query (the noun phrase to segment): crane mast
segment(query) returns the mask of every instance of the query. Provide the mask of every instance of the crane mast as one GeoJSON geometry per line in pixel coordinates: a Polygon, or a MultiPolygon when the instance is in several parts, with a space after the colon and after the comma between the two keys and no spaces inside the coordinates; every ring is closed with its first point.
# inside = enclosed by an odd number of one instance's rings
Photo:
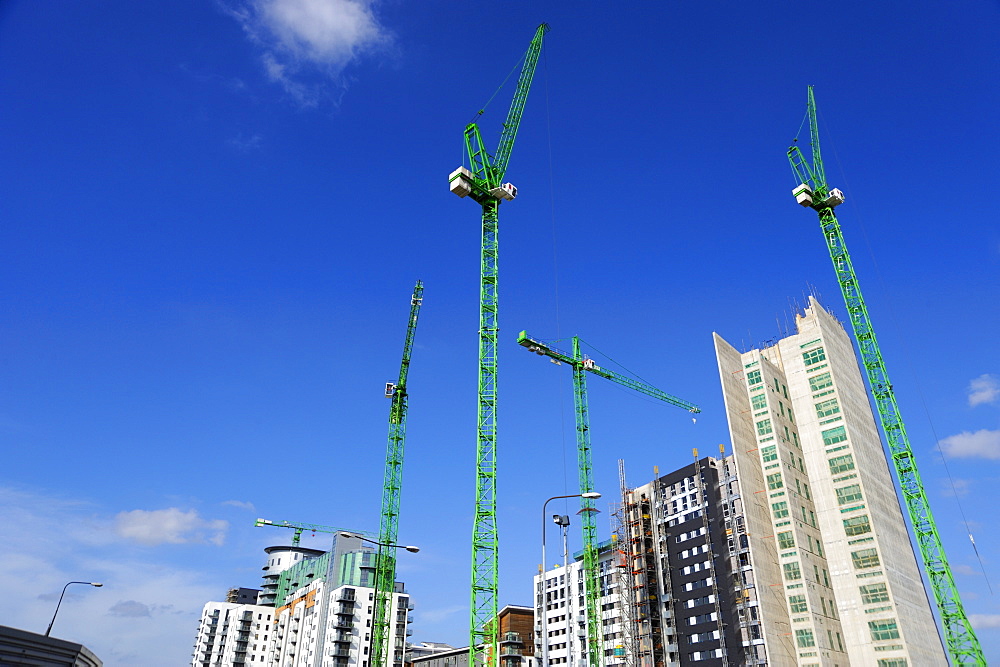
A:
{"type": "Polygon", "coordinates": [[[807,104],[813,164],[808,163],[797,145],[790,147],[787,153],[792,170],[800,184],[792,191],[799,204],[816,210],[844,299],[883,431],[913,529],[941,619],[948,652],[954,664],[986,665],[984,654],[962,604],[931,510],[887,371],[834,208],[845,200],[842,191],[828,188],[821,157],[813,87],[809,85],[807,104]]]}
{"type": "MultiPolygon", "coordinates": [[[[700,409],[695,405],[666,393],[647,384],[598,366],[593,360],[582,354],[579,337],[572,337],[572,351],[568,353],[561,351],[547,343],[530,337],[525,330],[518,336],[518,344],[537,354],[568,365],[572,368],[577,439],[579,489],[581,494],[594,491],[586,374],[591,373],[694,413],[699,413],[700,409]]],[[[588,633],[588,666],[599,667],[603,665],[604,652],[602,644],[603,626],[601,615],[597,539],[594,500],[580,497],[584,548],[584,573],[586,610],[588,633]]],[[[541,641],[549,641],[546,636],[541,641]]]]}
{"type": "Polygon", "coordinates": [[[503,126],[499,146],[494,158],[486,149],[478,125],[472,122],[465,128],[464,139],[471,170],[461,166],[449,175],[449,190],[461,197],[470,197],[482,207],[481,281],[478,368],[478,410],[476,464],[476,488],[472,550],[469,667],[486,664],[487,656],[498,656],[498,538],[496,518],[496,493],[498,294],[498,208],[502,200],[514,200],[517,188],[503,181],[541,49],[543,37],[549,28],[545,23],[539,25],[525,55],[513,101],[503,126]]]}
{"type": "Polygon", "coordinates": [[[408,322],[398,382],[386,384],[386,396],[391,398],[388,441],[385,466],[380,527],[375,577],[375,601],[372,643],[372,667],[379,667],[397,662],[389,657],[390,639],[392,594],[394,590],[396,567],[394,547],[397,543],[407,409],[407,380],[415,333],[424,290],[423,283],[417,280],[411,298],[408,322]]]}

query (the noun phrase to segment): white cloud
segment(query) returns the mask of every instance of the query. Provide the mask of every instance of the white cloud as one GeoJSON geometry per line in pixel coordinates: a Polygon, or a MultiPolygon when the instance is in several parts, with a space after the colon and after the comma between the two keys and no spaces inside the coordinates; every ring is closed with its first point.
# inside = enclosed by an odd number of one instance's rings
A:
{"type": "Polygon", "coordinates": [[[996,628],[1000,628],[1000,614],[972,614],[968,617],[974,629],[996,628]]]}
{"type": "Polygon", "coordinates": [[[206,520],[201,518],[195,509],[184,513],[176,507],[162,510],[135,510],[118,513],[115,520],[115,530],[120,537],[133,540],[148,547],[166,543],[173,544],[200,543],[209,542],[222,546],[229,523],[223,520],[206,520]]]}
{"type": "Polygon", "coordinates": [[[939,443],[941,450],[948,456],[958,458],[975,458],[1000,459],[1000,430],[992,430],[982,429],[974,433],[965,431],[961,433],[944,438],[939,443]]]}
{"type": "Polygon", "coordinates": [[[978,405],[996,402],[1000,396],[1000,380],[995,376],[988,374],[984,374],[970,381],[968,399],[970,407],[974,407],[978,405]]]}
{"type": "Polygon", "coordinates": [[[310,72],[318,72],[327,79],[343,84],[339,79],[344,69],[353,61],[364,55],[387,52],[393,45],[393,37],[379,21],[374,12],[375,0],[246,0],[240,7],[230,9],[230,14],[239,20],[248,36],[263,49],[262,60],[265,72],[272,81],[279,84],[299,103],[305,106],[315,106],[323,94],[324,85],[305,83],[310,72]]]}

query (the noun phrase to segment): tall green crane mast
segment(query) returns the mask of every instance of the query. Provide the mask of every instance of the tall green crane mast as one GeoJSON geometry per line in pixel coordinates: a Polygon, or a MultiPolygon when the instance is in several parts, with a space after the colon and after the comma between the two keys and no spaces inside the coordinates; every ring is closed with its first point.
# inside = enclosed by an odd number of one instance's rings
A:
{"type": "MultiPolygon", "coordinates": [[[[579,489],[581,494],[594,491],[586,377],[587,371],[644,394],[694,413],[699,413],[700,409],[695,405],[642,382],[600,367],[591,359],[582,354],[579,337],[572,337],[572,352],[564,352],[543,341],[529,337],[526,331],[522,331],[518,338],[518,344],[537,354],[572,367],[577,438],[579,489]]],[[[596,511],[593,499],[581,498],[581,508],[584,549],[584,572],[586,608],[588,635],[588,664],[592,667],[603,666],[604,651],[602,645],[603,627],[601,616],[596,522],[594,515],[596,511]]]]}
{"type": "Polygon", "coordinates": [[[478,125],[473,122],[465,127],[464,139],[471,170],[461,166],[449,175],[449,189],[460,197],[471,197],[482,209],[481,287],[480,304],[478,404],[475,513],[472,543],[472,576],[471,589],[469,667],[485,664],[488,655],[495,659],[498,654],[498,538],[496,518],[496,491],[498,295],[498,208],[502,200],[512,200],[518,192],[514,186],[503,181],[541,49],[543,37],[549,28],[544,22],[538,27],[526,53],[511,106],[503,126],[499,146],[494,157],[487,152],[478,125]]]}
{"type": "Polygon", "coordinates": [[[378,551],[376,560],[374,624],[372,651],[372,667],[382,667],[396,662],[394,658],[390,659],[389,651],[394,651],[389,638],[392,595],[394,589],[396,570],[396,561],[393,551],[397,542],[407,409],[407,379],[416,328],[423,297],[423,283],[417,280],[411,298],[409,316],[398,380],[395,384],[386,382],[386,396],[391,399],[388,442],[385,466],[378,551]]]}
{"type": "Polygon", "coordinates": [[[262,518],[258,518],[255,522],[254,527],[270,526],[293,529],[294,533],[292,542],[292,546],[298,546],[300,543],[301,535],[305,530],[314,533],[318,532],[336,534],[343,532],[347,532],[374,538],[374,534],[370,532],[335,527],[316,524],[283,521],[276,522],[262,518]]]}
{"type": "Polygon", "coordinates": [[[793,189],[793,194],[800,205],[816,210],[845,302],[894,467],[940,615],[948,651],[954,664],[987,665],[983,651],[965,612],[930,507],[886,368],[834,209],[845,200],[842,191],[828,187],[821,157],[813,87],[809,85],[807,105],[813,163],[808,162],[797,145],[790,146],[787,153],[792,170],[800,184],[793,189]]]}

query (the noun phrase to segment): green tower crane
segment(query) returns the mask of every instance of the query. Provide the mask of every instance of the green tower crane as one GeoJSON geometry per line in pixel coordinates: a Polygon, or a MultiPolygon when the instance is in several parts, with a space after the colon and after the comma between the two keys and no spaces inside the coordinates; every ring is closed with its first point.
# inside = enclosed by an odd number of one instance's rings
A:
{"type": "Polygon", "coordinates": [[[474,122],[465,127],[464,138],[470,168],[460,167],[449,175],[449,189],[460,197],[471,197],[482,209],[481,285],[480,304],[478,403],[476,470],[476,488],[472,550],[469,667],[485,664],[488,656],[497,657],[498,536],[496,518],[496,491],[498,295],[498,210],[501,200],[513,200],[517,191],[514,186],[503,181],[537,63],[547,26],[544,22],[538,27],[526,53],[511,106],[502,129],[499,145],[494,158],[486,150],[478,125],[474,122]]]}
{"type": "MultiPolygon", "coordinates": [[[[518,337],[518,344],[537,354],[568,365],[572,368],[577,437],[579,486],[581,494],[594,491],[586,377],[589,372],[693,413],[699,413],[700,409],[695,405],[666,393],[645,383],[598,366],[594,361],[581,353],[580,340],[577,336],[572,337],[572,351],[568,353],[559,350],[548,343],[530,337],[523,330],[518,337]]],[[[585,594],[588,635],[588,664],[592,667],[602,667],[604,652],[602,645],[603,627],[600,612],[600,597],[596,522],[594,516],[595,510],[593,499],[581,498],[581,509],[583,533],[585,594]]]]}
{"type": "Polygon", "coordinates": [[[393,650],[389,638],[391,606],[396,574],[396,562],[394,552],[397,540],[407,409],[407,379],[416,328],[423,297],[423,283],[418,280],[413,290],[400,370],[397,383],[386,383],[386,396],[391,399],[388,442],[385,466],[378,553],[376,559],[374,625],[372,651],[372,667],[379,667],[397,662],[390,658],[389,651],[393,650]]]}
{"type": "Polygon", "coordinates": [[[305,530],[314,533],[318,532],[334,534],[338,534],[344,532],[370,537],[374,537],[373,533],[368,532],[315,524],[283,521],[279,522],[258,518],[255,522],[254,527],[271,526],[293,529],[294,533],[292,543],[293,546],[299,546],[301,535],[305,530]]]}
{"type": "Polygon", "coordinates": [[[807,103],[812,159],[810,165],[797,145],[790,146],[787,153],[792,170],[799,184],[792,191],[799,204],[816,210],[845,302],[864,367],[905,503],[942,622],[947,649],[954,664],[986,665],[984,653],[965,612],[930,507],[886,368],[834,209],[845,200],[842,191],[828,187],[821,157],[813,87],[809,85],[807,103]]]}

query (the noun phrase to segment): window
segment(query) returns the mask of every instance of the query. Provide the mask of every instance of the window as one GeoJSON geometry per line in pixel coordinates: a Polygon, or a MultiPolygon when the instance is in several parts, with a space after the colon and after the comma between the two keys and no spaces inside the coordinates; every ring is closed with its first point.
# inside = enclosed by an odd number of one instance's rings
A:
{"type": "Polygon", "coordinates": [[[886,583],[879,583],[862,586],[860,588],[862,599],[864,604],[871,604],[885,602],[889,601],[889,596],[886,583]]]}
{"type": "Polygon", "coordinates": [[[850,453],[842,456],[832,458],[828,461],[831,474],[836,474],[855,469],[853,457],[850,453]]]}
{"type": "Polygon", "coordinates": [[[876,548],[870,548],[857,551],[851,553],[853,564],[856,569],[860,569],[878,566],[880,562],[876,548]]]}
{"type": "Polygon", "coordinates": [[[795,595],[789,597],[790,613],[804,613],[808,611],[808,607],[805,595],[795,595]]]}
{"type": "Polygon", "coordinates": [[[765,419],[756,423],[757,431],[759,436],[767,435],[773,431],[770,419],[765,419]]]}
{"type": "Polygon", "coordinates": [[[846,430],[844,426],[837,426],[839,427],[824,431],[821,433],[825,447],[847,440],[846,430]]]}
{"type": "Polygon", "coordinates": [[[688,618],[688,625],[694,625],[701,624],[715,621],[717,618],[715,611],[710,613],[692,616],[688,618]]]}
{"type": "Polygon", "coordinates": [[[779,549],[787,549],[795,546],[795,542],[793,534],[791,531],[785,531],[777,534],[779,549]]]}
{"type": "Polygon", "coordinates": [[[774,490],[782,488],[784,486],[781,473],[775,473],[767,476],[767,482],[769,490],[774,490]]]}
{"type": "Polygon", "coordinates": [[[888,659],[879,659],[877,662],[877,667],[907,667],[908,663],[905,658],[890,658],[888,659]]]}
{"type": "Polygon", "coordinates": [[[772,461],[777,460],[778,456],[776,449],[776,445],[772,445],[760,449],[763,462],[768,462],[772,461]]]}
{"type": "Polygon", "coordinates": [[[803,354],[803,358],[805,366],[809,366],[814,365],[826,359],[824,348],[820,347],[803,354]]]}
{"type": "Polygon", "coordinates": [[[815,646],[815,641],[812,629],[795,630],[797,645],[801,648],[806,648],[815,646]]]}
{"type": "Polygon", "coordinates": [[[833,398],[816,404],[815,407],[818,418],[826,417],[840,412],[839,404],[837,399],[833,398]]]}
{"type": "Polygon", "coordinates": [[[773,515],[776,519],[780,518],[789,517],[788,503],[783,501],[782,502],[774,503],[772,505],[772,509],[773,515]]]}
{"type": "Polygon", "coordinates": [[[761,372],[758,370],[747,373],[747,382],[748,386],[753,386],[762,383],[761,372]]]}
{"type": "Polygon", "coordinates": [[[816,392],[831,386],[833,385],[833,381],[829,372],[826,372],[809,378],[810,389],[812,392],[816,392]]]}
{"type": "Polygon", "coordinates": [[[761,410],[766,408],[766,394],[762,393],[760,394],[756,394],[751,397],[752,405],[752,409],[756,411],[761,410]]]}
{"type": "Polygon", "coordinates": [[[868,515],[863,515],[855,517],[849,518],[843,521],[845,532],[847,536],[854,536],[866,533],[871,532],[871,527],[868,515]]]}
{"type": "Polygon", "coordinates": [[[835,490],[839,506],[852,502],[863,500],[863,496],[859,484],[855,484],[845,487],[839,488],[835,490]]]}
{"type": "Polygon", "coordinates": [[[784,577],[787,580],[796,580],[801,579],[801,570],[798,562],[793,562],[791,563],[787,563],[783,565],[784,577]]]}
{"type": "Polygon", "coordinates": [[[885,619],[887,620],[873,621],[868,622],[869,627],[872,640],[876,641],[894,639],[898,639],[900,635],[895,619],[885,619]]]}

